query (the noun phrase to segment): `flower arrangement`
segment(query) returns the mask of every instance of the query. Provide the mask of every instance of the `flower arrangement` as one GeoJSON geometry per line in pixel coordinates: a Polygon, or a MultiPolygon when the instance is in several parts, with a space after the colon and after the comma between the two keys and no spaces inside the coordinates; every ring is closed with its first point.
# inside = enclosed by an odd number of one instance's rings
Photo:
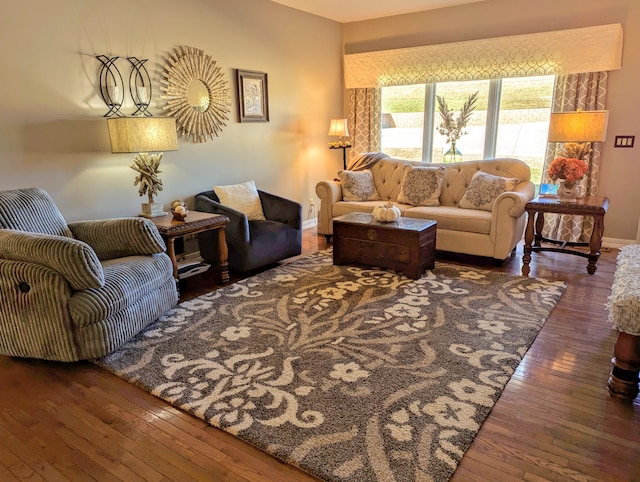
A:
{"type": "Polygon", "coordinates": [[[465,129],[468,122],[475,107],[480,92],[476,92],[470,95],[462,107],[456,120],[454,114],[450,109],[445,99],[441,96],[437,96],[438,108],[440,116],[442,120],[438,127],[438,131],[441,135],[446,136],[446,142],[454,145],[459,138],[466,133],[465,129]]]}
{"type": "Polygon", "coordinates": [[[569,182],[575,182],[583,177],[588,171],[588,165],[583,161],[576,158],[571,158],[559,157],[554,159],[547,170],[547,174],[552,180],[563,179],[569,182]]]}

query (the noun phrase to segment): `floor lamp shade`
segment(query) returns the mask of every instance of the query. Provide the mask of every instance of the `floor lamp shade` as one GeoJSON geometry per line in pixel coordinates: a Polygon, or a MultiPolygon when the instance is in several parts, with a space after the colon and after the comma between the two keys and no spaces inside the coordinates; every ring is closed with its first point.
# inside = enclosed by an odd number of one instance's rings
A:
{"type": "Polygon", "coordinates": [[[330,123],[330,127],[328,135],[330,136],[347,137],[349,136],[347,124],[347,118],[343,119],[332,119],[330,123]]]}
{"type": "Polygon", "coordinates": [[[552,113],[550,118],[548,142],[604,142],[606,138],[609,111],[603,110],[599,111],[583,111],[552,113]]]}
{"type": "Polygon", "coordinates": [[[112,153],[128,153],[174,151],[178,149],[177,132],[175,119],[171,117],[114,117],[107,120],[112,153]]]}

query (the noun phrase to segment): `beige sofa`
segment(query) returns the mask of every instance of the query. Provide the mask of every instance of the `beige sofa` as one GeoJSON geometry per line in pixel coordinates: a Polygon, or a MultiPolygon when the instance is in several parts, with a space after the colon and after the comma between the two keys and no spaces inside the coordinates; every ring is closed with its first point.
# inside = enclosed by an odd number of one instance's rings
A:
{"type": "Polygon", "coordinates": [[[333,218],[352,212],[372,212],[374,207],[390,200],[401,210],[402,216],[437,220],[437,234],[436,247],[440,250],[494,258],[501,261],[508,257],[522,237],[526,219],[525,206],[535,195],[534,185],[530,180],[530,170],[526,163],[517,159],[491,159],[444,164],[427,164],[391,158],[381,153],[362,155],[351,163],[350,169],[355,171],[370,170],[380,200],[368,201],[344,201],[341,184],[338,179],[319,181],[316,186],[316,192],[320,200],[318,232],[330,238],[333,232],[333,218]],[[444,170],[438,206],[416,206],[397,202],[407,165],[418,167],[439,167],[444,170]],[[477,171],[504,178],[516,178],[515,187],[497,196],[491,210],[460,208],[459,204],[477,171]]]}

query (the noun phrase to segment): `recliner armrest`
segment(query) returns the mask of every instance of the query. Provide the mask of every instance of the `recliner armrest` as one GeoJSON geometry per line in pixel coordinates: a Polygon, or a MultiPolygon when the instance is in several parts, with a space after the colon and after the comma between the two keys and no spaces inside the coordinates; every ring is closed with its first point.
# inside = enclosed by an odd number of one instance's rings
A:
{"type": "Polygon", "coordinates": [[[142,255],[150,255],[165,252],[166,246],[154,223],[149,219],[141,217],[127,217],[110,219],[81,221],[67,224],[74,236],[78,239],[85,242],[94,249],[99,259],[113,259],[127,256],[142,255]]]}
{"type": "Polygon", "coordinates": [[[262,206],[266,219],[279,222],[290,225],[296,229],[301,229],[302,223],[302,208],[301,204],[291,200],[272,194],[258,190],[262,206]]]}
{"type": "Polygon", "coordinates": [[[72,289],[77,291],[92,288],[101,288],[104,284],[104,273],[101,263],[93,249],[86,243],[76,239],[59,236],[0,229],[0,258],[10,260],[28,262],[44,266],[54,270],[62,275],[68,282],[72,289]]]}

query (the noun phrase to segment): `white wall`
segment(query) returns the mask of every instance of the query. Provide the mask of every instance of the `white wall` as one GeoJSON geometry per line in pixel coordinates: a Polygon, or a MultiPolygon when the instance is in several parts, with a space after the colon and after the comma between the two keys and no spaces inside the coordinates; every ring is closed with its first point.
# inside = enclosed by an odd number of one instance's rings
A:
{"type": "Polygon", "coordinates": [[[607,104],[610,114],[607,140],[604,145],[600,189],[599,194],[610,198],[610,206],[605,221],[605,237],[611,240],[635,241],[640,213],[640,165],[638,153],[640,146],[640,89],[637,84],[640,77],[640,0],[490,0],[483,2],[436,10],[345,24],[344,33],[345,52],[350,53],[452,42],[616,23],[622,23],[624,31],[624,43],[622,69],[610,73],[608,81],[607,104]],[[637,139],[634,149],[612,148],[615,135],[635,135],[637,139]]]}
{"type": "MultiPolygon", "coordinates": [[[[99,55],[146,58],[153,89],[151,113],[163,116],[160,83],[162,68],[169,53],[177,46],[186,45],[201,49],[216,60],[228,79],[232,102],[231,119],[218,138],[198,144],[180,138],[178,151],[165,153],[162,163],[164,190],[157,199],[166,204],[176,198],[183,198],[192,206],[194,195],[217,184],[234,183],[254,179],[259,188],[302,202],[304,220],[312,217],[308,208],[309,198],[315,198],[316,180],[333,177],[343,162],[338,152],[327,149],[329,118],[342,116],[342,26],[335,22],[303,13],[266,0],[108,0],[27,0],[4,3],[0,20],[0,65],[3,78],[0,89],[0,189],[38,186],[48,190],[68,220],[137,215],[142,199],[133,185],[135,174],[129,167],[133,154],[111,154],[104,115],[107,110],[98,91],[99,55]],[[234,76],[236,68],[268,73],[270,123],[238,123],[234,76]]],[[[127,61],[119,60],[123,76],[128,75],[127,61]]],[[[133,113],[130,106],[123,107],[124,113],[133,113]]]]}

